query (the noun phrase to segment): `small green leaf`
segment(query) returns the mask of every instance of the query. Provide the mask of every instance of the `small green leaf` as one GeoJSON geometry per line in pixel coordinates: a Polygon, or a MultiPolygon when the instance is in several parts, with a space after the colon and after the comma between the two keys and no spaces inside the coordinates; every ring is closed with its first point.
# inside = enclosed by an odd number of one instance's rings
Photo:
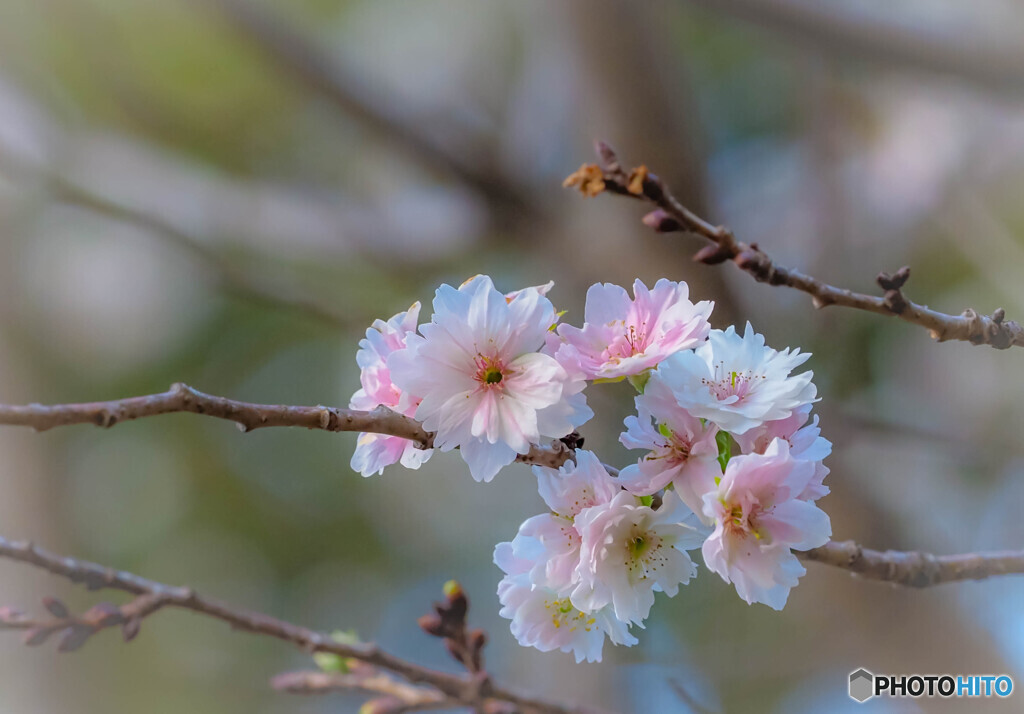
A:
{"type": "Polygon", "coordinates": [[[647,495],[642,497],[641,495],[640,500],[643,505],[649,507],[653,504],[653,495],[647,495]]]}
{"type": "MultiPolygon", "coordinates": [[[[323,672],[347,674],[350,670],[352,660],[330,652],[317,652],[312,655],[315,663],[323,672]]],[[[352,646],[362,643],[354,630],[331,632],[331,637],[336,643],[352,646]]]]}
{"type": "Polygon", "coordinates": [[[336,654],[328,652],[317,652],[313,654],[313,659],[317,667],[324,672],[329,673],[348,673],[348,667],[346,659],[336,654]]]}

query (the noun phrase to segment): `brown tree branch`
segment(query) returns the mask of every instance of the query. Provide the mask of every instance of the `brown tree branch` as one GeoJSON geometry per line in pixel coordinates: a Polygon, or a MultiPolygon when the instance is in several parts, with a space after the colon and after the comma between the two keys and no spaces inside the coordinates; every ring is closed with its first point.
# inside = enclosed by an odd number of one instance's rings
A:
{"type": "Polygon", "coordinates": [[[1024,574],[1024,551],[1013,551],[939,556],[917,551],[878,551],[865,548],[852,541],[837,542],[833,541],[821,547],[796,554],[802,559],[841,568],[867,579],[889,582],[902,586],[920,588],[951,582],[986,579],[993,576],[1013,574],[1024,574]]]}
{"type": "Polygon", "coordinates": [[[271,679],[271,686],[276,690],[296,694],[324,694],[340,691],[359,691],[381,696],[377,707],[363,706],[361,712],[372,709],[389,713],[423,711],[444,708],[457,708],[465,705],[432,688],[409,685],[370,666],[362,665],[344,673],[313,670],[282,673],[271,679]]]}
{"type": "Polygon", "coordinates": [[[121,626],[125,641],[131,641],[138,633],[142,620],[168,604],[165,594],[154,592],[137,595],[131,602],[118,606],[103,601],[81,615],[72,617],[65,605],[57,598],[43,598],[43,603],[53,618],[46,620],[35,620],[11,608],[0,608],[0,629],[25,629],[24,643],[30,646],[42,645],[54,634],[63,633],[57,651],[70,652],[79,649],[91,636],[104,629],[121,626]]]}
{"type": "MultiPolygon", "coordinates": [[[[75,649],[99,629],[142,619],[163,608],[170,607],[188,610],[226,623],[235,629],[286,641],[309,653],[329,653],[358,661],[401,677],[409,683],[428,687],[460,706],[484,710],[490,700],[510,704],[525,712],[540,714],[599,714],[598,710],[561,704],[535,698],[494,684],[488,677],[475,673],[463,676],[437,671],[409,662],[382,650],[372,643],[349,644],[340,642],[330,636],[263,614],[238,608],[201,595],[190,588],[171,586],[97,564],[56,555],[26,542],[12,542],[0,536],[0,557],[28,564],[85,586],[90,590],[111,589],[132,593],[136,598],[124,606],[100,605],[79,618],[70,617],[61,603],[48,600],[47,607],[56,619],[49,622],[32,622],[31,633],[41,627],[70,631],[65,639],[72,637],[75,626],[85,626],[93,630],[65,650],[75,649]]],[[[27,619],[6,608],[0,615],[0,625],[22,629],[27,619]]]]}
{"type": "MultiPolygon", "coordinates": [[[[299,406],[254,404],[206,394],[182,383],[176,383],[166,392],[111,401],[54,405],[0,405],[0,424],[29,426],[38,431],[74,424],[91,424],[107,428],[124,421],[171,413],[192,413],[236,422],[244,432],[267,427],[299,427],[335,432],[370,432],[410,439],[424,448],[432,448],[434,435],[424,430],[418,421],[381,406],[371,411],[364,411],[322,406],[299,406]]],[[[528,453],[517,457],[520,462],[556,468],[572,457],[573,449],[557,439],[548,446],[534,445],[528,453]]]]}
{"type": "Polygon", "coordinates": [[[758,245],[739,242],[728,228],[711,224],[682,205],[657,176],[642,166],[627,172],[609,145],[598,142],[597,150],[601,163],[585,165],[566,179],[565,185],[578,187],[584,195],[595,196],[607,191],[651,203],[657,208],[643,217],[643,222],[657,232],[687,232],[705,238],[709,243],[694,255],[694,261],[712,265],[730,261],[760,282],[789,287],[809,294],[817,308],[835,305],[858,309],[886,316],[893,316],[927,329],[936,341],[957,340],[1004,349],[1014,346],[1024,346],[1024,329],[1016,321],[1005,321],[1005,313],[1000,307],[989,317],[968,308],[959,316],[942,313],[908,300],[901,291],[910,274],[906,266],[893,274],[880,273],[876,280],[885,292],[882,297],[858,293],[831,285],[797,270],[778,265],[758,245]]]}

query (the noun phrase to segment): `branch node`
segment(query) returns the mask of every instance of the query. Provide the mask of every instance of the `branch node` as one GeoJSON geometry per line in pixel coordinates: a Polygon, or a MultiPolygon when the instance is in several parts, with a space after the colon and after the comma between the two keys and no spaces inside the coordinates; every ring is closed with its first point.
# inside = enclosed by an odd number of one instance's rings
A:
{"type": "Polygon", "coordinates": [[[759,251],[749,246],[741,251],[733,258],[734,263],[741,269],[753,275],[755,279],[761,282],[767,282],[771,279],[772,267],[770,262],[765,259],[765,255],[759,251]]]}
{"type": "Polygon", "coordinates": [[[899,315],[905,312],[908,307],[908,303],[905,297],[899,289],[890,289],[885,292],[883,299],[885,305],[894,315],[899,315]]]}

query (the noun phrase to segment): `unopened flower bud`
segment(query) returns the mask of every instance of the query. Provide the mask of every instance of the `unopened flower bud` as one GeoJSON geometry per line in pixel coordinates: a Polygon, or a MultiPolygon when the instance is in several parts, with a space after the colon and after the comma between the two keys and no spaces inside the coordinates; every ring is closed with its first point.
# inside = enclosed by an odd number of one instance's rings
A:
{"type": "Polygon", "coordinates": [[[693,261],[710,265],[720,264],[731,258],[730,253],[715,242],[705,246],[696,252],[693,257],[693,261]]]}
{"type": "Polygon", "coordinates": [[[680,231],[682,227],[680,223],[663,209],[657,209],[648,213],[642,218],[642,222],[656,232],[661,233],[667,233],[680,231]]]}

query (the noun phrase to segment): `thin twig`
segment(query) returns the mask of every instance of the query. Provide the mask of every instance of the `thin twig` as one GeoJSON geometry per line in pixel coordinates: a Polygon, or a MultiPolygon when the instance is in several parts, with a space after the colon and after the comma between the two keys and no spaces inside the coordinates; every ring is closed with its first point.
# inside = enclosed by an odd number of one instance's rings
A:
{"type": "Polygon", "coordinates": [[[864,578],[888,582],[907,587],[924,588],[944,583],[968,580],[980,580],[995,576],[1013,574],[1024,574],[1024,551],[991,552],[941,556],[917,551],[878,551],[865,548],[852,541],[836,542],[832,541],[821,547],[796,554],[804,560],[818,562],[847,570],[864,578]]]}
{"type": "MultiPolygon", "coordinates": [[[[434,434],[424,430],[418,421],[382,406],[370,411],[364,411],[323,406],[299,406],[256,404],[206,394],[182,383],[176,383],[166,392],[111,401],[53,405],[0,405],[0,424],[29,426],[38,431],[74,424],[89,424],[109,428],[121,422],[170,413],[192,413],[236,422],[243,432],[268,427],[299,427],[335,432],[371,432],[409,439],[423,448],[432,448],[434,434]]],[[[547,446],[534,445],[528,453],[516,457],[519,462],[558,468],[573,456],[573,450],[562,441],[556,440],[547,446]]]]}
{"type": "Polygon", "coordinates": [[[28,564],[83,585],[90,589],[116,589],[136,595],[134,615],[140,619],[162,608],[170,607],[184,609],[225,622],[235,629],[287,641],[310,653],[323,652],[357,660],[397,675],[411,683],[429,686],[463,706],[482,707],[487,700],[498,700],[538,714],[598,714],[597,710],[560,704],[539,699],[496,685],[488,678],[450,674],[417,665],[382,650],[372,643],[345,644],[329,636],[261,613],[242,609],[201,595],[189,587],[175,587],[94,563],[56,555],[26,542],[13,542],[0,536],[0,557],[28,564]]]}
{"type": "Polygon", "coordinates": [[[339,691],[359,691],[383,696],[391,705],[387,712],[410,712],[444,708],[457,708],[465,705],[447,696],[435,689],[410,685],[371,667],[364,666],[345,673],[336,672],[310,671],[289,672],[278,675],[271,679],[271,685],[274,689],[294,694],[326,694],[339,691]]]}
{"type": "Polygon", "coordinates": [[[1005,321],[1005,313],[1000,307],[989,317],[968,308],[959,316],[942,313],[908,300],[901,291],[911,272],[907,266],[892,274],[880,273],[876,280],[885,293],[881,297],[858,293],[831,285],[797,270],[778,265],[758,245],[739,242],[728,228],[714,225],[689,210],[674,197],[662,180],[642,166],[626,172],[613,150],[600,141],[596,147],[601,164],[587,164],[566,179],[566,186],[576,186],[588,197],[608,191],[650,203],[658,208],[645,216],[643,222],[657,232],[683,232],[695,234],[708,240],[708,244],[694,255],[694,261],[712,265],[730,261],[760,282],[789,287],[809,294],[817,308],[835,305],[896,317],[929,330],[930,335],[937,341],[957,340],[1004,349],[1014,346],[1024,346],[1024,329],[1016,321],[1005,321]]]}

